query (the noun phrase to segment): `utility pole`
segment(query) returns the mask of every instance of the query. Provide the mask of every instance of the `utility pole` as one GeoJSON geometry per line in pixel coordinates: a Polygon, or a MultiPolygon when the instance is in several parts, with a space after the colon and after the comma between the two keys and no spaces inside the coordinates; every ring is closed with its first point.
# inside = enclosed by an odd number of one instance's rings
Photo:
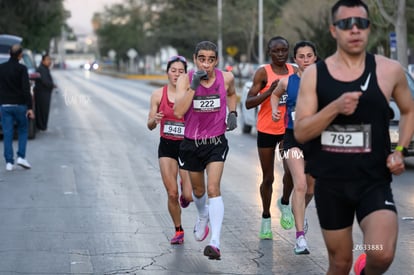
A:
{"type": "Polygon", "coordinates": [[[66,31],[64,27],[62,25],[61,30],[61,39],[59,42],[58,48],[60,61],[60,69],[65,69],[65,54],[66,36],[66,31]]]}
{"type": "Polygon", "coordinates": [[[263,64],[264,63],[263,46],[263,0],[258,0],[258,43],[258,48],[259,64],[263,64]]]}
{"type": "Polygon", "coordinates": [[[219,63],[218,65],[219,69],[223,69],[223,54],[222,35],[222,0],[217,0],[218,19],[218,51],[219,57],[218,55],[219,63]]]}

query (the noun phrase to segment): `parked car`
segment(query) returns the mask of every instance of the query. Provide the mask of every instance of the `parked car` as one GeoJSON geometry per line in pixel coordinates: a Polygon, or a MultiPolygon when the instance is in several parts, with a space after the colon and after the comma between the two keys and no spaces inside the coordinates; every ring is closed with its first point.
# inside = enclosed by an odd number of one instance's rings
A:
{"type": "Polygon", "coordinates": [[[254,108],[248,109],[246,108],[245,104],[247,97],[249,91],[253,83],[252,81],[246,81],[242,89],[242,93],[240,101],[240,111],[241,109],[240,115],[242,130],[243,133],[250,133],[253,127],[256,125],[257,115],[260,107],[259,106],[254,108]]]}
{"type": "MultiPolygon", "coordinates": [[[[391,141],[391,145],[393,151],[397,145],[399,138],[399,128],[398,126],[400,118],[400,113],[398,108],[396,104],[392,99],[390,102],[390,107],[392,111],[392,117],[390,121],[390,125],[389,132],[391,141]]],[[[414,80],[410,73],[409,73],[407,69],[405,72],[408,83],[411,93],[413,99],[414,101],[414,80]]],[[[407,147],[409,156],[414,156],[414,136],[411,141],[409,146],[407,147]]]]}
{"type": "MultiPolygon", "coordinates": [[[[21,44],[23,40],[21,37],[7,34],[2,34],[0,37],[0,63],[3,63],[9,60],[10,57],[9,52],[11,46],[15,44],[21,44]]],[[[40,77],[40,74],[36,72],[36,67],[33,56],[32,52],[27,49],[23,49],[23,58],[19,61],[27,67],[31,86],[31,93],[33,99],[33,94],[34,80],[40,77]]],[[[36,134],[36,128],[34,119],[29,119],[28,130],[28,139],[34,139],[36,134]]],[[[0,133],[2,136],[1,119],[0,121],[0,133]]],[[[33,109],[34,107],[34,101],[33,103],[33,109]]]]}
{"type": "Polygon", "coordinates": [[[0,37],[0,54],[9,54],[9,50],[12,45],[17,44],[21,44],[23,40],[21,37],[13,35],[5,34],[1,34],[0,37]]]}

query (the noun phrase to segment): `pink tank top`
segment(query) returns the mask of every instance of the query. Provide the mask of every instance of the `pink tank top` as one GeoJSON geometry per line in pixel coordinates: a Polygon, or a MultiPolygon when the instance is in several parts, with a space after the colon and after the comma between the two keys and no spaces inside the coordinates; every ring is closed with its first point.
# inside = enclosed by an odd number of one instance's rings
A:
{"type": "Polygon", "coordinates": [[[163,91],[159,107],[158,108],[158,112],[162,111],[164,115],[160,123],[160,136],[167,139],[174,140],[182,140],[184,137],[184,119],[177,119],[174,115],[173,107],[174,103],[168,100],[168,87],[166,84],[163,88],[163,91]]]}
{"type": "MultiPolygon", "coordinates": [[[[226,129],[226,125],[225,121],[226,117],[226,97],[227,93],[224,80],[223,74],[220,70],[215,69],[216,80],[211,87],[207,88],[201,85],[197,88],[191,105],[185,115],[186,126],[185,129],[185,137],[189,139],[197,140],[219,136],[225,133],[226,129]]],[[[194,71],[189,71],[189,77],[191,82],[194,71]]]]}

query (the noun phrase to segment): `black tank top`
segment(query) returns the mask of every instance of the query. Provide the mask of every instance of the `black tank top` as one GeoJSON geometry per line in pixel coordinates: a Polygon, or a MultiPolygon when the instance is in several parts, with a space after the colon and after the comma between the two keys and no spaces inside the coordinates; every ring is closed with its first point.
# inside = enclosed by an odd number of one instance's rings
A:
{"type": "Polygon", "coordinates": [[[330,75],[325,62],[317,62],[317,83],[318,111],[347,91],[362,91],[362,95],[359,99],[359,103],[354,114],[348,116],[338,115],[330,125],[321,135],[307,144],[305,153],[307,164],[306,169],[314,178],[351,180],[355,179],[374,179],[391,180],[391,174],[386,166],[386,159],[391,151],[389,133],[389,105],[377,82],[375,56],[367,53],[365,63],[365,69],[362,75],[354,81],[348,82],[338,81],[330,75]]]}

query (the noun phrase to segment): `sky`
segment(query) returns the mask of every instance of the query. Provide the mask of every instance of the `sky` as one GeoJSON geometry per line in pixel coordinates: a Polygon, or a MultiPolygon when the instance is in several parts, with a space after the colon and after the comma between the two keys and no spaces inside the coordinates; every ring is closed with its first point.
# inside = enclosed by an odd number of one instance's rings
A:
{"type": "Polygon", "coordinates": [[[74,29],[75,34],[90,34],[93,32],[91,23],[92,17],[95,12],[102,12],[105,6],[110,6],[116,3],[122,3],[124,0],[64,0],[64,4],[65,8],[71,12],[71,17],[67,20],[68,25],[74,29]]]}

